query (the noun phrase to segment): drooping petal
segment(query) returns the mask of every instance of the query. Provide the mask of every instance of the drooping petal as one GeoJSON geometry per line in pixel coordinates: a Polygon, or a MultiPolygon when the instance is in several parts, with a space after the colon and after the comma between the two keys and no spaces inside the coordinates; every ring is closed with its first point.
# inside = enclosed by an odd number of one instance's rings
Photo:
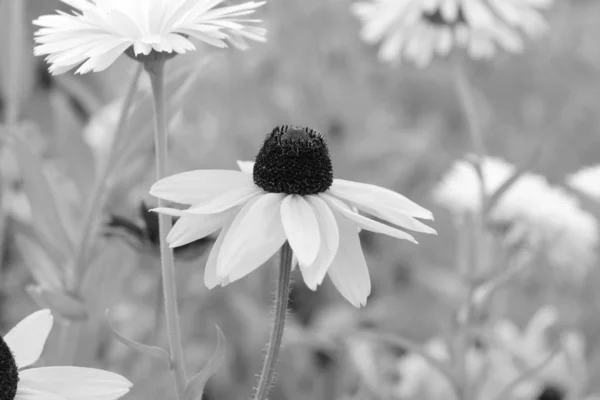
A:
{"type": "Polygon", "coordinates": [[[184,204],[202,205],[225,193],[234,192],[238,192],[242,189],[247,189],[248,192],[261,190],[253,184],[252,177],[247,174],[238,171],[230,170],[194,170],[173,175],[160,180],[153,185],[150,190],[151,195],[159,198],[184,204]]]}
{"type": "Polygon", "coordinates": [[[363,216],[353,211],[345,204],[341,201],[333,197],[323,193],[322,197],[338,212],[345,217],[350,219],[356,223],[360,228],[378,233],[384,234],[395,238],[407,240],[416,244],[418,243],[412,236],[405,232],[370,219],[363,216]]]}
{"type": "Polygon", "coordinates": [[[20,372],[19,376],[20,380],[19,384],[27,388],[49,393],[65,400],[114,400],[119,398],[126,394],[132,386],[132,383],[120,375],[110,372],[97,369],[66,366],[58,366],[56,367],[45,367],[28,369],[20,372]]]}
{"type": "Polygon", "coordinates": [[[237,163],[240,170],[245,173],[252,175],[253,173],[254,166],[255,162],[249,161],[242,161],[238,160],[237,163]]]}
{"type": "Polygon", "coordinates": [[[281,204],[281,219],[286,236],[292,249],[298,260],[300,267],[307,267],[313,263],[317,257],[320,245],[320,236],[318,223],[313,209],[302,196],[296,195],[288,195],[283,200],[281,204]]]}
{"type": "Polygon", "coordinates": [[[300,268],[304,280],[307,286],[312,290],[316,290],[317,286],[321,284],[326,274],[328,269],[336,255],[339,244],[339,230],[333,213],[327,204],[318,196],[306,196],[306,199],[313,208],[319,225],[319,229],[321,237],[321,241],[318,255],[313,264],[306,268],[300,268]]]}
{"type": "Polygon", "coordinates": [[[236,209],[231,209],[215,214],[185,214],[175,223],[167,237],[167,241],[171,248],[178,247],[203,238],[211,234],[221,228],[227,220],[231,214],[236,212],[236,209]]]}
{"type": "Polygon", "coordinates": [[[222,243],[217,262],[217,277],[223,278],[227,277],[231,283],[244,276],[260,266],[265,262],[282,246],[286,239],[281,220],[280,206],[285,195],[280,193],[267,193],[251,200],[243,207],[235,219],[222,243]]]}
{"type": "MultiPolygon", "coordinates": [[[[423,219],[433,220],[433,214],[428,210],[422,207],[405,197],[391,190],[383,188],[378,186],[339,179],[335,179],[330,189],[333,195],[354,204],[360,209],[364,209],[370,213],[369,209],[381,209],[380,213],[387,214],[401,214],[423,219]]],[[[397,225],[402,225],[393,222],[389,221],[397,225]]],[[[388,218],[380,217],[384,219],[388,218]]]]}
{"type": "Polygon", "coordinates": [[[217,273],[217,266],[218,256],[222,246],[223,241],[237,215],[238,214],[232,213],[224,224],[219,234],[217,239],[213,245],[206,264],[204,276],[204,282],[208,289],[212,289],[223,282],[223,278],[218,278],[217,273]]]}
{"type": "Polygon", "coordinates": [[[340,240],[338,250],[334,259],[328,270],[328,274],[334,285],[341,294],[353,305],[358,308],[365,305],[371,290],[371,285],[369,273],[366,262],[360,243],[357,227],[352,221],[334,212],[339,231],[340,240]]]}
{"type": "Polygon", "coordinates": [[[4,336],[4,340],[13,353],[17,365],[19,369],[26,367],[36,362],[42,354],[47,338],[53,326],[53,317],[49,309],[45,309],[36,312],[23,319],[4,336]]]}

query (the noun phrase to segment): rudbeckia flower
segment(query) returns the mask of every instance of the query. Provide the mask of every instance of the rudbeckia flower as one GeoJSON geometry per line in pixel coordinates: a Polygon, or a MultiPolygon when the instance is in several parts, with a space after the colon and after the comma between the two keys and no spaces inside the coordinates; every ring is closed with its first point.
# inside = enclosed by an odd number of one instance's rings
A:
{"type": "Polygon", "coordinates": [[[221,229],[206,266],[205,283],[209,288],[230,283],[242,278],[262,265],[288,241],[296,257],[305,282],[314,291],[327,274],[340,293],[356,307],[365,305],[371,288],[369,274],[358,236],[359,228],[384,234],[416,243],[415,239],[407,232],[366,217],[355,211],[354,207],[399,227],[425,233],[436,233],[416,218],[432,219],[432,213],[401,195],[381,187],[333,178],[332,164],[325,141],[321,134],[308,128],[283,126],[274,129],[266,138],[254,162],[241,164],[243,171],[225,170],[199,170],[180,173],[161,180],[152,186],[150,193],[156,197],[191,206],[186,210],[159,207],[156,211],[180,218],[172,229],[167,239],[171,247],[178,247],[199,239],[221,229]]]}
{"type": "Polygon", "coordinates": [[[547,31],[547,24],[539,11],[550,6],[554,0],[371,0],[356,3],[352,9],[363,25],[361,36],[368,43],[382,42],[379,54],[382,60],[389,61],[405,58],[410,60],[421,67],[428,65],[435,55],[447,56],[453,48],[465,49],[471,57],[476,59],[489,58],[495,54],[497,46],[511,52],[521,52],[524,46],[521,31],[534,38],[547,31]]]}
{"type": "MultiPolygon", "coordinates": [[[[502,235],[506,245],[536,253],[541,249],[550,263],[577,277],[582,277],[596,260],[596,249],[598,242],[598,226],[594,216],[582,209],[576,199],[561,188],[550,185],[544,177],[533,173],[525,173],[504,193],[491,212],[490,221],[493,226],[501,227],[505,231],[502,235]]],[[[433,192],[434,201],[457,215],[465,215],[478,213],[481,207],[480,184],[479,179],[472,165],[467,160],[461,160],[455,163],[433,192]]],[[[487,156],[483,161],[482,166],[487,195],[491,195],[508,179],[513,175],[515,168],[503,160],[487,156]]]]}
{"type": "Polygon", "coordinates": [[[178,54],[196,49],[191,39],[196,39],[217,47],[227,47],[228,42],[241,49],[247,48],[246,39],[264,42],[265,29],[253,26],[262,21],[244,18],[266,2],[251,1],[242,4],[216,8],[224,0],[60,0],[75,9],[72,14],[59,11],[54,15],[44,15],[32,22],[41,27],[35,34],[36,46],[34,50],[35,55],[45,55],[52,74],[61,74],[81,64],[76,73],[98,72],[108,68],[121,54],[130,49],[135,56],[148,55],[152,52],[178,54]]]}
{"type": "Polygon", "coordinates": [[[53,318],[49,310],[41,310],[30,315],[17,324],[10,332],[0,339],[0,399],[5,400],[111,400],[120,398],[128,392],[132,385],[128,380],[117,374],[96,369],[66,366],[30,368],[40,357],[53,324],[53,318]]]}

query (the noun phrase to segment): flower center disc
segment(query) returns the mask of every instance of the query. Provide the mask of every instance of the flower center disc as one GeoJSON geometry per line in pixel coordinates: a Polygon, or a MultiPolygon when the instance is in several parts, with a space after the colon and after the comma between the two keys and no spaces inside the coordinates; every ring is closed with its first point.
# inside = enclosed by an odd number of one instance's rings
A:
{"type": "Polygon", "coordinates": [[[12,400],[15,398],[17,390],[17,386],[19,379],[17,366],[13,355],[10,349],[2,337],[0,335],[0,400],[12,400]]]}
{"type": "Polygon", "coordinates": [[[255,184],[268,192],[304,195],[324,193],[333,183],[333,169],[328,149],[324,138],[320,133],[309,128],[304,127],[284,125],[276,128],[267,136],[256,158],[253,175],[253,179],[255,184]]]}

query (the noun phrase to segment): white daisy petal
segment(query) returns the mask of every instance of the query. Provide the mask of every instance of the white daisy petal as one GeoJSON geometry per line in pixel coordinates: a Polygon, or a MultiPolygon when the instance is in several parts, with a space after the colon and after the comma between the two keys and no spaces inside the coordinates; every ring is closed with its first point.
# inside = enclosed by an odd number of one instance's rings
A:
{"type": "Polygon", "coordinates": [[[254,184],[251,176],[238,171],[226,170],[195,170],[176,174],[160,180],[153,185],[150,190],[150,194],[155,197],[184,204],[200,204],[211,201],[215,196],[232,191],[238,191],[242,188],[249,191],[256,190],[260,190],[254,184]]]}
{"type": "Polygon", "coordinates": [[[328,269],[336,255],[339,244],[339,230],[333,213],[327,204],[318,196],[306,196],[306,199],[313,208],[319,224],[319,229],[321,236],[321,242],[318,255],[313,264],[306,268],[300,268],[304,280],[307,286],[312,290],[316,290],[317,286],[321,284],[326,274],[328,269]]]}
{"type": "Polygon", "coordinates": [[[336,256],[328,270],[328,275],[336,288],[351,304],[358,308],[365,305],[371,290],[371,285],[369,273],[362,249],[360,243],[357,227],[353,222],[342,216],[334,212],[339,230],[339,246],[336,256]]]}
{"type": "Polygon", "coordinates": [[[282,246],[286,239],[281,221],[281,217],[279,209],[284,198],[284,194],[268,193],[250,200],[241,210],[235,219],[222,243],[217,262],[217,277],[226,277],[232,282],[259,267],[264,263],[282,246]]]}
{"type": "Polygon", "coordinates": [[[252,175],[255,162],[249,161],[239,161],[238,159],[237,163],[240,170],[245,173],[252,175]]]}
{"type": "Polygon", "coordinates": [[[407,215],[417,218],[433,220],[433,214],[428,210],[422,207],[405,197],[388,189],[373,185],[355,182],[339,179],[335,179],[330,189],[331,193],[337,197],[355,204],[360,209],[361,207],[370,208],[377,208],[382,207],[389,208],[407,215]]]}
{"type": "Polygon", "coordinates": [[[211,289],[223,282],[223,278],[219,278],[217,275],[217,264],[219,253],[221,249],[223,241],[237,215],[237,214],[232,213],[224,224],[211,250],[206,264],[204,276],[204,282],[208,289],[211,289]]]}
{"type": "Polygon", "coordinates": [[[27,388],[47,392],[65,400],[112,400],[120,398],[129,391],[133,384],[125,378],[114,373],[91,368],[74,367],[66,366],[60,366],[56,367],[48,367],[27,369],[19,373],[20,380],[19,384],[27,388]]]}
{"type": "Polygon", "coordinates": [[[4,337],[6,343],[13,353],[16,362],[19,369],[26,367],[36,362],[42,354],[47,338],[53,326],[53,317],[49,309],[45,309],[36,312],[25,318],[9,331],[4,337]]]}
{"type": "Polygon", "coordinates": [[[27,388],[23,382],[20,382],[17,388],[17,392],[15,396],[14,400],[67,400],[63,397],[60,397],[50,393],[38,390],[27,388]]]}
{"type": "Polygon", "coordinates": [[[339,213],[355,222],[360,228],[371,231],[391,236],[400,239],[407,240],[416,244],[419,244],[412,236],[407,233],[362,216],[357,213],[352,211],[349,207],[339,200],[331,196],[324,194],[323,198],[329,202],[339,213]]]}
{"type": "Polygon", "coordinates": [[[211,234],[221,228],[230,216],[230,215],[236,211],[229,210],[214,214],[208,214],[204,215],[200,214],[188,214],[181,217],[173,226],[167,237],[167,241],[171,248],[178,247],[203,238],[211,234]]]}
{"type": "Polygon", "coordinates": [[[281,219],[286,236],[292,249],[298,260],[300,267],[307,267],[315,261],[319,250],[320,240],[319,226],[312,207],[300,195],[288,195],[283,200],[281,204],[281,219]]]}

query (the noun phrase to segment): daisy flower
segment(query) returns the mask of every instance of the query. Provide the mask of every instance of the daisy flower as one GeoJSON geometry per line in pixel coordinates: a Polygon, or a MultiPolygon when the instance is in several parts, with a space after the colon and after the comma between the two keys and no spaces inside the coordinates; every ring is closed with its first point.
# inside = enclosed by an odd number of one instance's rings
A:
{"type": "Polygon", "coordinates": [[[382,60],[389,61],[405,58],[410,60],[421,67],[428,65],[435,56],[447,56],[454,47],[466,50],[471,57],[477,59],[492,57],[498,47],[511,52],[521,52],[524,46],[521,32],[533,37],[537,37],[549,28],[539,10],[548,8],[554,0],[368,0],[354,4],[352,10],[362,23],[361,37],[368,43],[382,42],[379,55],[382,60]]]}
{"type": "Polygon", "coordinates": [[[327,274],[340,293],[356,307],[364,306],[371,289],[369,274],[358,236],[359,228],[384,234],[416,243],[415,239],[407,232],[366,217],[355,211],[354,207],[397,226],[414,231],[434,234],[434,230],[416,219],[433,219],[432,213],[403,196],[392,191],[377,186],[333,178],[332,164],[327,146],[321,134],[308,128],[289,126],[282,126],[274,129],[266,138],[254,163],[241,163],[242,172],[230,170],[195,170],[174,175],[156,182],[149,191],[153,196],[170,201],[190,205],[189,209],[159,208],[154,211],[180,217],[167,238],[171,247],[182,246],[222,229],[208,259],[205,274],[205,283],[209,288],[230,283],[242,278],[262,265],[288,241],[296,257],[305,282],[314,291],[327,274]]]}
{"type": "MultiPolygon", "coordinates": [[[[593,216],[582,209],[576,199],[560,188],[551,186],[544,177],[527,172],[517,180],[502,196],[491,212],[490,221],[493,226],[504,227],[503,238],[509,247],[525,244],[530,248],[538,250],[543,246],[544,252],[551,263],[580,276],[595,262],[598,237],[597,222],[593,216]]],[[[479,179],[471,163],[462,159],[455,164],[433,191],[434,201],[457,215],[461,215],[478,213],[481,207],[480,186],[479,179]]],[[[493,193],[514,173],[515,167],[502,160],[488,157],[483,160],[482,167],[488,196],[493,193]]]]}
{"type": "Polygon", "coordinates": [[[46,309],[31,314],[19,323],[0,340],[0,399],[5,400],[91,400],[99,399],[111,400],[120,398],[128,392],[132,385],[128,380],[117,374],[96,369],[66,366],[30,368],[40,357],[53,324],[53,318],[50,311],[46,309]]]}
{"type": "Polygon", "coordinates": [[[567,183],[573,188],[581,192],[598,201],[600,201],[600,165],[596,165],[581,169],[567,178],[567,183]]]}
{"type": "Polygon", "coordinates": [[[225,0],[60,0],[74,9],[72,14],[59,11],[53,15],[44,15],[32,22],[41,28],[35,33],[36,46],[33,53],[39,56],[45,55],[52,74],[60,74],[79,66],[77,73],[97,72],[106,69],[126,50],[135,56],[148,56],[152,52],[156,53],[181,54],[195,49],[192,38],[217,47],[227,47],[228,42],[241,49],[247,48],[246,39],[264,42],[266,30],[255,26],[260,20],[245,18],[266,2],[252,1],[237,5],[215,8],[225,0]]]}

